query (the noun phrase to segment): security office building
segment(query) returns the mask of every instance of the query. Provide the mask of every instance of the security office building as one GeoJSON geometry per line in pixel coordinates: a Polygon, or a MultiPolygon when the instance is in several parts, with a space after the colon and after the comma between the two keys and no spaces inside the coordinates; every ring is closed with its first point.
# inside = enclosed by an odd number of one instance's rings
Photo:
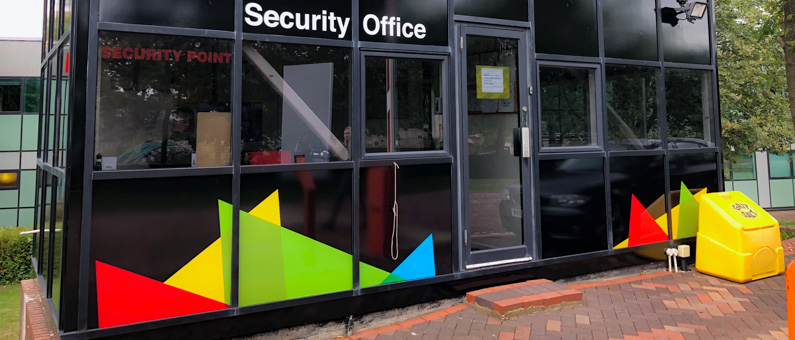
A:
{"type": "Polygon", "coordinates": [[[40,138],[38,142],[34,264],[62,338],[227,338],[304,324],[327,321],[454,296],[502,280],[568,276],[641,263],[640,254],[673,244],[693,243],[698,227],[698,196],[722,189],[713,2],[678,0],[345,0],[321,1],[227,0],[47,0],[41,70],[40,138]]]}

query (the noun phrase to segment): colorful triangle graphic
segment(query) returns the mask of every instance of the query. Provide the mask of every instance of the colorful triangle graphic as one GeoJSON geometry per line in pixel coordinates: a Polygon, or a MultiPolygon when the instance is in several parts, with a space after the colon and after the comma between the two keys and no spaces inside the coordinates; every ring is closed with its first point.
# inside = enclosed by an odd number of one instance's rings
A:
{"type": "Polygon", "coordinates": [[[287,299],[282,242],[282,227],[273,224],[241,211],[240,216],[239,282],[239,305],[248,306],[287,299]]]}
{"type": "Polygon", "coordinates": [[[218,201],[219,209],[219,222],[221,239],[222,251],[223,278],[224,288],[224,302],[230,305],[231,297],[231,278],[232,240],[233,206],[220,200],[218,201]]]}
{"type": "Polygon", "coordinates": [[[324,294],[352,289],[353,283],[352,255],[285,228],[281,228],[281,236],[284,255],[284,267],[286,290],[288,299],[324,294]]]}
{"type": "Polygon", "coordinates": [[[383,284],[388,284],[393,283],[407,281],[407,280],[403,278],[393,274],[390,274],[387,278],[383,280],[380,284],[385,285],[383,284]]]}
{"type": "Polygon", "coordinates": [[[628,246],[630,247],[665,241],[668,241],[668,236],[664,233],[660,227],[633,194],[630,216],[629,241],[628,246]]]}
{"type": "Polygon", "coordinates": [[[433,240],[433,234],[431,234],[391,273],[391,274],[407,280],[414,280],[436,276],[435,267],[433,240]]]}
{"type": "Polygon", "coordinates": [[[387,272],[375,267],[362,262],[359,263],[360,273],[360,287],[364,288],[369,287],[376,286],[382,284],[384,280],[390,276],[390,273],[387,272]]]}
{"type": "Polygon", "coordinates": [[[699,208],[699,204],[697,200],[686,186],[684,182],[682,182],[680,192],[680,204],[679,225],[676,233],[675,234],[677,239],[692,237],[696,236],[698,230],[699,208]]]}
{"type": "Polygon", "coordinates": [[[99,328],[105,328],[186,315],[226,309],[227,305],[198,295],[116,267],[97,261],[96,268],[97,303],[99,328]]]}
{"type": "Polygon", "coordinates": [[[177,288],[226,304],[225,295],[224,269],[222,251],[222,239],[219,238],[182,268],[168,279],[165,284],[177,288]]]}
{"type": "Polygon", "coordinates": [[[279,191],[277,190],[252,210],[248,213],[253,216],[254,216],[278,226],[282,226],[280,214],[280,210],[279,191]]]}

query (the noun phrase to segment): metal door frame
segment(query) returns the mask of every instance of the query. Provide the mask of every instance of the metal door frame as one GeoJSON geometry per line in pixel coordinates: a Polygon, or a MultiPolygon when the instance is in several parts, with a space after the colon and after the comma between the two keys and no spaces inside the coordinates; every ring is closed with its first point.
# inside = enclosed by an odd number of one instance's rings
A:
{"type": "Polygon", "coordinates": [[[460,139],[468,138],[468,122],[467,65],[466,42],[467,36],[478,36],[515,39],[518,41],[518,60],[517,67],[520,127],[530,129],[530,158],[520,157],[520,178],[522,185],[523,235],[523,245],[497,249],[472,252],[471,245],[469,191],[469,165],[468,143],[460,140],[460,162],[461,166],[460,187],[461,221],[463,244],[463,266],[468,270],[504,264],[530,261],[535,258],[536,244],[534,202],[532,174],[535,160],[535,141],[533,135],[533,116],[531,71],[530,34],[529,29],[488,26],[471,24],[457,24],[459,65],[456,71],[459,77],[459,97],[460,139]]]}

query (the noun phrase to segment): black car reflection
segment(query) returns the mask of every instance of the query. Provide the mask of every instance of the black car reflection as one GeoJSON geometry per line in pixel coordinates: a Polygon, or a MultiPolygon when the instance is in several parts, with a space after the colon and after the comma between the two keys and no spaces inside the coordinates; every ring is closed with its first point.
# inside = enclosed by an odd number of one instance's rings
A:
{"type": "MultiPolygon", "coordinates": [[[[583,158],[562,160],[545,160],[540,162],[540,191],[539,210],[541,227],[542,253],[544,258],[549,258],[590,252],[607,249],[607,225],[603,158],[583,158]]],[[[631,201],[633,194],[641,201],[655,218],[665,213],[664,196],[665,191],[664,166],[664,156],[612,157],[609,177],[611,182],[611,212],[610,220],[613,226],[614,243],[618,244],[628,238],[631,201]]],[[[671,186],[677,191],[682,181],[692,190],[707,188],[711,191],[717,191],[717,173],[716,156],[711,153],[670,156],[671,186]]],[[[520,233],[522,227],[521,184],[515,181],[504,188],[500,205],[500,215],[503,228],[514,233],[520,233]]]]}

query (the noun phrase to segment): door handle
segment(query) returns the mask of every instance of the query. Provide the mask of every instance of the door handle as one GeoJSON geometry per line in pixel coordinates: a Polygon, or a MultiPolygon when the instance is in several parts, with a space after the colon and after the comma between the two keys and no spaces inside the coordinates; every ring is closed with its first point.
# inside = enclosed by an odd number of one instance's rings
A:
{"type": "Polygon", "coordinates": [[[514,128],[514,156],[518,157],[527,158],[531,158],[530,137],[530,129],[527,127],[520,128],[514,128]]]}

